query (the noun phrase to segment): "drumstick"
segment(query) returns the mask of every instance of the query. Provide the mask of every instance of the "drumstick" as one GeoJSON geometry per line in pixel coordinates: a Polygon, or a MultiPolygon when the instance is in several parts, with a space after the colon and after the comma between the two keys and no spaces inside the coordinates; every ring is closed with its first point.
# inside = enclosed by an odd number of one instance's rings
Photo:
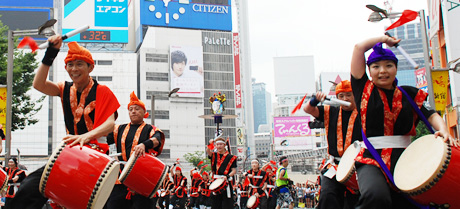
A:
{"type": "MultiPolygon", "coordinates": [[[[322,101],[320,102],[324,102],[324,100],[327,100],[327,103],[337,104],[346,106],[350,106],[352,104],[349,102],[345,101],[334,98],[327,98],[327,97],[322,101]]],[[[314,96],[313,94],[312,98],[316,98],[315,94],[314,96]]]]}
{"type": "MultiPolygon", "coordinates": [[[[418,63],[417,65],[416,63],[399,44],[400,43],[396,43],[395,45],[394,43],[394,46],[409,62],[414,68],[414,69],[418,69],[419,67],[418,63]]],[[[385,32],[385,36],[386,35],[390,37],[392,37],[390,33],[389,32],[385,32]]]]}
{"type": "MultiPolygon", "coordinates": [[[[71,37],[75,35],[83,32],[89,29],[91,27],[88,25],[84,25],[86,26],[83,26],[74,30],[69,32],[66,34],[62,36],[62,40],[66,40],[66,39],[71,37]]],[[[48,41],[44,43],[40,45],[39,44],[39,49],[44,49],[49,47],[49,43],[48,41]]]]}

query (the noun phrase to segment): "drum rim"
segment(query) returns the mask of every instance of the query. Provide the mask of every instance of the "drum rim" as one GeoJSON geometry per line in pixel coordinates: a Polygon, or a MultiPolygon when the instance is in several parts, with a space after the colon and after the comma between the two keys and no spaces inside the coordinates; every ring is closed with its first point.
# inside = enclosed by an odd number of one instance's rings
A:
{"type": "MultiPolygon", "coordinates": [[[[114,171],[116,175],[118,175],[119,165],[118,161],[113,160],[109,163],[108,163],[98,179],[95,187],[94,187],[89,200],[88,201],[87,208],[91,208],[91,209],[95,207],[95,200],[98,200],[100,195],[101,195],[101,189],[99,189],[110,176],[114,171]]],[[[112,185],[112,189],[110,191],[112,190],[115,185],[116,178],[115,177],[115,181],[111,184],[108,185],[112,185]]],[[[106,202],[105,200],[104,203],[106,202]]]]}
{"type": "Polygon", "coordinates": [[[169,170],[169,166],[167,165],[165,165],[165,169],[164,169],[160,178],[154,189],[149,196],[150,199],[152,199],[154,195],[161,185],[161,184],[164,180],[167,175],[167,171],[169,170]]]}
{"type": "Polygon", "coordinates": [[[131,172],[138,158],[138,156],[134,156],[134,152],[130,157],[128,161],[125,165],[124,169],[122,171],[118,180],[122,183],[124,183],[124,182],[131,172]],[[123,171],[126,169],[129,169],[124,173],[123,171]]]}
{"type": "MultiPolygon", "coordinates": [[[[441,161],[442,163],[439,164],[435,172],[423,183],[419,184],[419,186],[415,187],[412,189],[402,189],[398,187],[403,192],[407,193],[411,196],[416,196],[422,194],[436,185],[440,180],[443,176],[449,165],[451,157],[452,151],[452,150],[451,146],[442,141],[440,138],[437,137],[433,140],[440,140],[443,146],[443,153],[444,151],[441,161]]],[[[424,137],[433,136],[431,135],[427,135],[419,138],[418,140],[424,137]]],[[[395,172],[398,165],[398,164],[396,164],[395,168],[395,172]]],[[[403,154],[405,153],[403,152],[400,157],[400,159],[403,154]]],[[[396,175],[395,177],[395,184],[396,182],[396,175]]],[[[417,143],[417,141],[416,141],[412,143],[417,143]]]]}
{"type": "Polygon", "coordinates": [[[45,192],[48,179],[49,176],[54,165],[54,164],[66,145],[64,141],[63,140],[60,144],[60,146],[56,147],[54,152],[52,154],[48,160],[47,164],[46,164],[43,172],[42,173],[39,186],[39,190],[42,195],[46,197],[45,192]]]}
{"type": "MultiPolygon", "coordinates": [[[[341,183],[347,182],[351,177],[356,170],[355,165],[354,163],[351,163],[351,166],[347,169],[347,173],[343,177],[343,179],[341,175],[343,173],[338,171],[345,169],[344,164],[343,165],[342,162],[344,163],[346,162],[342,160],[348,160],[345,158],[348,150],[353,151],[351,150],[355,149],[356,154],[355,158],[361,149],[355,148],[352,143],[345,151],[338,165],[337,166],[336,176],[336,180],[341,183]],[[340,166],[341,164],[343,166],[340,166]],[[341,168],[343,169],[338,169],[341,168]],[[338,178],[339,177],[341,178],[338,178]]],[[[355,162],[354,158],[353,157],[353,162],[355,162]]]]}

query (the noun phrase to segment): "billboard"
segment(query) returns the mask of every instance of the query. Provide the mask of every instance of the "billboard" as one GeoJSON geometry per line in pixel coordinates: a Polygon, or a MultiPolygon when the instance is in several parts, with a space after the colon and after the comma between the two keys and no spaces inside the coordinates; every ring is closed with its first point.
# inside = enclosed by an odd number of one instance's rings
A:
{"type": "Polygon", "coordinates": [[[274,117],[274,140],[275,150],[311,149],[314,147],[313,138],[311,131],[307,123],[313,120],[310,116],[301,116],[299,117],[274,117]]]}
{"type": "MultiPolygon", "coordinates": [[[[12,30],[25,30],[36,29],[52,17],[51,7],[53,9],[53,0],[42,0],[38,1],[24,0],[0,0],[0,19],[4,25],[8,26],[12,30]]],[[[33,38],[37,40],[45,40],[47,39],[43,36],[34,35],[33,38]]]]}
{"type": "Polygon", "coordinates": [[[232,31],[231,0],[189,0],[167,1],[144,0],[140,0],[140,19],[141,25],[146,25],[168,27],[202,29],[213,30],[232,31]]]}
{"type": "Polygon", "coordinates": [[[88,0],[84,1],[80,0],[72,0],[70,1],[65,1],[63,18],[62,33],[65,34],[75,29],[85,25],[89,25],[90,29],[80,34],[78,34],[65,41],[90,42],[115,43],[128,43],[128,4],[129,0],[113,0],[109,1],[105,0],[88,0]]]}
{"type": "Polygon", "coordinates": [[[203,51],[202,46],[191,47],[189,46],[176,46],[170,45],[170,81],[171,89],[179,88],[177,93],[179,97],[204,97],[204,87],[203,64],[203,51]]]}
{"type": "Polygon", "coordinates": [[[36,7],[53,8],[53,0],[41,0],[37,1],[27,0],[0,0],[0,3],[1,7],[36,7]]]}

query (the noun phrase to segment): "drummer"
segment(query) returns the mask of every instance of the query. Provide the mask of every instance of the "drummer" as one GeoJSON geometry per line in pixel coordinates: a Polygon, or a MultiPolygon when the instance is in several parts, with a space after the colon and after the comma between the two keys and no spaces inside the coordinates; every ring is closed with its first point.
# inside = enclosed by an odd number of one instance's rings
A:
{"type": "Polygon", "coordinates": [[[249,184],[249,180],[247,176],[244,176],[244,177],[240,179],[244,179],[244,182],[240,182],[238,185],[238,186],[240,193],[239,205],[241,209],[245,209],[247,205],[247,201],[249,197],[248,196],[249,184]]]}
{"type": "Polygon", "coordinates": [[[267,173],[267,191],[269,195],[268,200],[268,209],[275,209],[276,207],[277,196],[274,190],[275,190],[275,187],[276,175],[272,166],[268,163],[265,165],[264,165],[262,169],[267,173]]]}
{"type": "MultiPolygon", "coordinates": [[[[148,112],[146,112],[145,104],[132,92],[130,95],[130,102],[127,107],[129,113],[130,121],[128,124],[116,125],[114,131],[107,136],[107,143],[116,145],[117,152],[122,154],[117,158],[121,161],[128,161],[132,153],[136,158],[151,153],[157,155],[161,154],[165,139],[164,135],[161,130],[152,125],[145,123],[143,119],[148,117],[148,112]]],[[[117,181],[107,201],[107,209],[126,208],[130,208],[133,206],[138,209],[145,208],[150,208],[151,202],[149,198],[138,194],[134,194],[124,185],[117,181]]]]}
{"type": "Polygon", "coordinates": [[[200,209],[210,209],[211,207],[211,192],[209,188],[209,187],[211,183],[209,176],[209,175],[205,170],[202,174],[202,178],[203,183],[200,186],[201,190],[200,209]]]}
{"type": "Polygon", "coordinates": [[[175,208],[184,209],[187,199],[187,178],[182,174],[182,170],[178,165],[177,167],[177,163],[174,163],[170,170],[171,172],[174,184],[174,188],[170,202],[172,206],[172,208],[175,208]]]}
{"type": "Polygon", "coordinates": [[[207,145],[206,148],[206,152],[208,157],[211,161],[211,167],[213,174],[214,179],[218,178],[222,178],[226,181],[228,181],[229,186],[222,192],[218,194],[217,193],[212,196],[212,209],[229,209],[234,207],[234,200],[232,196],[234,194],[231,190],[234,184],[237,165],[236,156],[232,155],[227,151],[225,147],[227,143],[225,139],[221,137],[219,137],[214,140],[210,140],[208,144],[214,144],[218,151],[216,152],[211,151],[207,145]]]}
{"type": "Polygon", "coordinates": [[[160,194],[159,202],[158,202],[160,209],[164,209],[165,207],[169,208],[170,200],[170,193],[173,188],[174,188],[174,183],[170,180],[169,171],[170,173],[169,169],[167,172],[168,172],[161,185],[160,188],[161,193],[160,194]]]}
{"type": "MultiPolygon", "coordinates": [[[[310,114],[320,121],[324,122],[327,138],[329,159],[326,163],[326,165],[322,170],[322,174],[326,173],[329,169],[336,169],[341,157],[347,148],[356,140],[361,139],[361,129],[359,117],[357,118],[358,113],[355,104],[350,80],[344,80],[336,85],[335,92],[337,99],[349,102],[351,106],[340,105],[339,107],[326,105],[322,106],[317,105],[326,98],[326,94],[318,91],[316,94],[304,108],[305,112],[310,114]]],[[[337,181],[334,175],[321,175],[322,184],[318,206],[319,209],[328,208],[343,208],[346,201],[349,208],[354,208],[358,197],[345,188],[346,186],[337,181]],[[343,198],[346,196],[346,200],[343,198]]]]}
{"type": "MultiPolygon", "coordinates": [[[[390,47],[401,41],[387,36],[381,36],[365,40],[355,45],[351,63],[351,83],[357,107],[359,108],[359,117],[361,118],[363,131],[378,152],[392,174],[396,163],[405,148],[411,141],[410,136],[416,135],[415,128],[420,118],[415,112],[408,99],[397,86],[396,76],[398,60],[391,50],[383,48],[382,43],[390,47]],[[366,63],[365,54],[370,48],[374,48],[366,63]],[[370,69],[366,75],[366,64],[370,69]],[[380,136],[385,136],[385,138],[376,138],[380,136]],[[387,143],[381,144],[384,139],[387,143]]],[[[356,163],[359,187],[361,195],[357,207],[369,209],[378,208],[417,208],[406,199],[393,190],[387,182],[386,177],[368,150],[362,148],[356,159],[356,163]]],[[[435,135],[443,137],[445,142],[458,147],[458,141],[452,138],[444,121],[433,109],[423,104],[429,94],[414,87],[403,86],[403,88],[419,108],[428,121],[436,131],[435,135]]]]}
{"type": "MultiPolygon", "coordinates": [[[[113,131],[116,111],[120,106],[115,96],[107,86],[99,84],[88,75],[94,70],[94,61],[90,52],[85,48],[80,46],[75,42],[68,43],[68,51],[65,60],[65,68],[72,82],[59,82],[57,83],[47,80],[49,69],[58,53],[62,43],[62,36],[56,35],[49,38],[50,47],[46,50],[44,58],[36,73],[33,83],[34,88],[43,93],[50,96],[60,96],[64,114],[64,118],[67,134],[63,141],[72,145],[80,144],[81,146],[85,144],[91,144],[91,147],[101,152],[106,153],[109,147],[106,142],[104,136],[113,131]]],[[[44,169],[44,166],[30,174],[22,183],[12,202],[15,208],[41,208],[47,202],[47,198],[42,195],[39,191],[40,180],[44,169]]]]}
{"type": "Polygon", "coordinates": [[[8,167],[3,168],[7,174],[8,180],[7,178],[8,183],[8,187],[7,188],[5,198],[6,196],[5,203],[5,207],[3,208],[10,208],[10,203],[15,196],[15,194],[20,184],[26,177],[26,173],[18,167],[18,164],[17,159],[13,157],[9,159],[8,163],[8,167]]]}
{"type": "Polygon", "coordinates": [[[251,168],[253,169],[248,170],[244,175],[248,177],[250,183],[249,186],[249,190],[248,195],[249,197],[256,196],[256,197],[259,201],[259,207],[262,208],[268,208],[268,199],[267,186],[268,178],[269,178],[266,172],[260,169],[260,165],[259,160],[255,159],[251,161],[251,168]]]}
{"type": "Polygon", "coordinates": [[[190,196],[189,200],[190,200],[189,208],[194,208],[198,209],[200,204],[200,201],[201,185],[203,182],[201,175],[199,173],[196,168],[195,168],[190,171],[190,176],[192,180],[192,182],[190,190],[190,196]]]}

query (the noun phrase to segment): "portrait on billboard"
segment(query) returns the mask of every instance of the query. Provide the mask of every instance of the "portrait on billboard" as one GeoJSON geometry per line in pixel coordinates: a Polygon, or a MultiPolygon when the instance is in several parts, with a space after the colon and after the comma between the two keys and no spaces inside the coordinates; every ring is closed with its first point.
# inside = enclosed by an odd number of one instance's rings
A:
{"type": "Polygon", "coordinates": [[[177,93],[179,97],[204,97],[204,87],[203,64],[203,55],[201,46],[197,47],[174,46],[170,46],[170,73],[171,89],[179,88],[177,93]]]}

